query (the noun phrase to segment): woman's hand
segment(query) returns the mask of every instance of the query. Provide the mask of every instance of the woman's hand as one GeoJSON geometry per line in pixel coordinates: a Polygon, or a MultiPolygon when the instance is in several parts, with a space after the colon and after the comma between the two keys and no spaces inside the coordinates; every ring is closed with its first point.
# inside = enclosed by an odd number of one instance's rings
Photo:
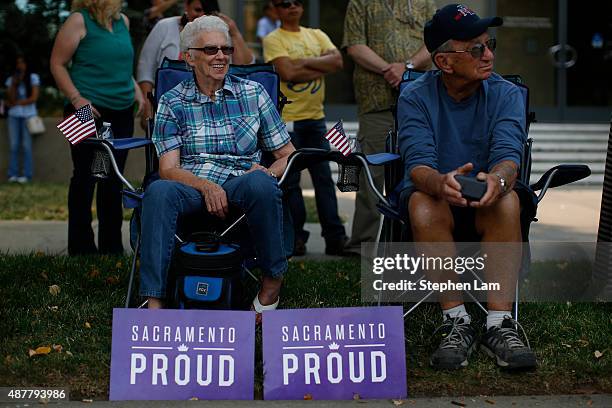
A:
{"type": "Polygon", "coordinates": [[[134,116],[138,117],[142,115],[145,108],[145,99],[143,95],[143,93],[140,87],[136,82],[137,81],[133,80],[134,84],[134,92],[135,90],[134,97],[135,101],[137,104],[137,108],[136,115],[134,116]]]}
{"type": "Polygon", "coordinates": [[[75,109],[77,110],[84,106],[89,105],[87,104],[91,105],[92,112],[93,114],[96,118],[100,118],[101,116],[100,114],[89,100],[85,98],[80,95],[77,96],[72,98],[71,97],[71,102],[75,109]]]}

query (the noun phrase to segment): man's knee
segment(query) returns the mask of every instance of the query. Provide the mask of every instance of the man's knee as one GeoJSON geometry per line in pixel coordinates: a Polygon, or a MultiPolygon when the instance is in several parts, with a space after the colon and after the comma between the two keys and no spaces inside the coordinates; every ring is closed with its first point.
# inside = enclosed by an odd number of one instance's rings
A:
{"type": "Polygon", "coordinates": [[[488,207],[478,209],[476,213],[476,226],[479,233],[482,234],[491,231],[503,232],[501,230],[508,232],[520,229],[520,199],[515,191],[511,191],[501,197],[492,205],[488,207]]]}
{"type": "Polygon", "coordinates": [[[448,231],[452,231],[454,226],[453,218],[448,203],[419,191],[416,191],[410,195],[408,206],[408,214],[413,231],[426,231],[435,228],[441,228],[448,231]]]}

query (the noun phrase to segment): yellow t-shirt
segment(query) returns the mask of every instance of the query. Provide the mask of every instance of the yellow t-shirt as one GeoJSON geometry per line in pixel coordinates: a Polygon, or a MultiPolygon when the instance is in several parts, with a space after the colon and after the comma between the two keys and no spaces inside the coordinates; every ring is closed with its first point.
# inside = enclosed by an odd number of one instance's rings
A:
{"type": "MultiPolygon", "coordinates": [[[[277,29],[263,38],[264,60],[270,62],[280,57],[287,57],[291,59],[296,59],[310,57],[317,57],[326,51],[336,48],[329,38],[322,30],[301,27],[299,32],[286,31],[281,28],[277,29]]],[[[325,93],[325,86],[323,77],[315,80],[303,83],[281,82],[281,91],[291,103],[284,107],[282,116],[285,121],[293,121],[311,119],[320,119],[324,117],[323,105],[325,93]]]]}

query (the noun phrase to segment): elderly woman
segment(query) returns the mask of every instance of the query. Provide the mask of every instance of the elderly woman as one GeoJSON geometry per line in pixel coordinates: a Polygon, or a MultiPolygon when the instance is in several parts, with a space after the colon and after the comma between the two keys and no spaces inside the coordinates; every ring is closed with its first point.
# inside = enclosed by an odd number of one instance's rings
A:
{"type": "Polygon", "coordinates": [[[230,204],[244,211],[264,277],[260,291],[253,301],[253,309],[258,312],[277,307],[282,277],[288,266],[283,245],[281,193],[276,180],[285,170],[287,158],[294,150],[284,124],[266,91],[260,84],[228,75],[229,61],[234,49],[231,45],[228,25],[216,16],[203,16],[186,25],[181,34],[181,49],[189,66],[193,69],[194,77],[179,84],[160,98],[156,117],[153,139],[159,158],[160,179],[147,188],[143,202],[141,274],[140,295],[149,299],[149,308],[160,308],[165,295],[168,270],[175,242],[174,238],[178,217],[202,212],[203,208],[219,218],[225,218],[230,204]],[[259,164],[263,150],[271,152],[275,160],[268,169],[259,164]]]}
{"type": "MultiPolygon", "coordinates": [[[[122,0],[73,0],[71,13],[57,34],[50,60],[50,69],[59,89],[67,99],[64,111],[65,116],[90,103],[98,121],[110,122],[115,138],[132,137],[134,125],[134,103],[138,103],[138,112],[142,111],[143,97],[132,75],[134,52],[129,33],[129,19],[120,12],[122,0]]],[[[97,183],[98,245],[97,250],[91,225],[92,219],[91,205],[97,180],[91,176],[90,169],[95,149],[85,143],[70,146],[74,170],[70,183],[68,199],[69,216],[68,251],[70,255],[101,253],[123,253],[121,229],[123,217],[119,179],[114,175],[97,183]]],[[[122,171],[128,153],[117,153],[115,157],[122,171]]]]}
{"type": "MultiPolygon", "coordinates": [[[[155,80],[155,74],[165,57],[172,60],[184,59],[180,48],[180,33],[188,23],[205,14],[218,16],[228,24],[231,41],[236,50],[232,56],[232,64],[249,64],[253,62],[253,56],[236,25],[232,19],[219,12],[217,0],[185,0],[185,13],[181,16],[164,18],[157,23],[147,37],[144,44],[139,57],[137,71],[137,79],[144,96],[152,90],[155,80]]],[[[145,109],[141,124],[145,129],[145,119],[151,116],[150,102],[146,101],[145,109]]]]}

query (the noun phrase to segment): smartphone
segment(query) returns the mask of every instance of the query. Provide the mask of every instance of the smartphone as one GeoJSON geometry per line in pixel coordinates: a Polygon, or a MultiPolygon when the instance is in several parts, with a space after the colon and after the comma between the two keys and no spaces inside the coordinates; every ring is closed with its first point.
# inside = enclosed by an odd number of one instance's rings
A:
{"type": "Polygon", "coordinates": [[[454,175],[455,179],[458,181],[461,186],[461,191],[462,197],[470,201],[479,201],[483,197],[487,190],[487,185],[486,181],[481,181],[474,177],[459,175],[454,175]]]}

